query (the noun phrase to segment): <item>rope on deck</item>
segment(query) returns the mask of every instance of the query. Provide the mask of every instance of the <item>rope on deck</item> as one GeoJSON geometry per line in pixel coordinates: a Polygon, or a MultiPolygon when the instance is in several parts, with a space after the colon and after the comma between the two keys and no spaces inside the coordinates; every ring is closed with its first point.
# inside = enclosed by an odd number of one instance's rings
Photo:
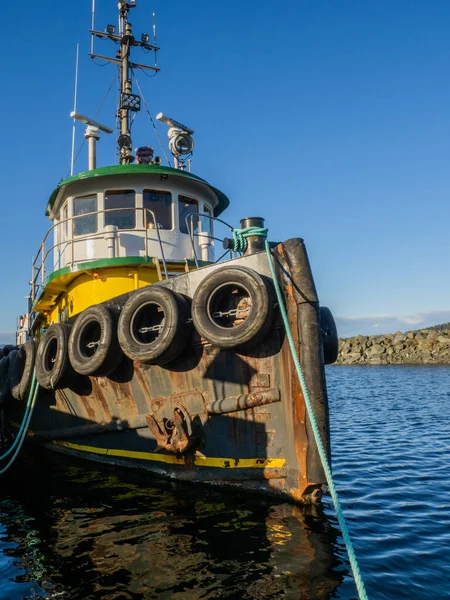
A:
{"type": "Polygon", "coordinates": [[[247,238],[253,236],[260,236],[265,238],[267,237],[268,229],[255,226],[245,228],[241,229],[232,229],[234,244],[233,251],[244,253],[247,247],[247,238]]]}

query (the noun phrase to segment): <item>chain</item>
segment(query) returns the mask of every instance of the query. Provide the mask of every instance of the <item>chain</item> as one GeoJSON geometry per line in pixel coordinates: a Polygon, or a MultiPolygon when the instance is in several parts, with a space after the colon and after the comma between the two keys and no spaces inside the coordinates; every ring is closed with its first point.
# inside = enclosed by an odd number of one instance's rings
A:
{"type": "Polygon", "coordinates": [[[98,342],[91,342],[86,345],[87,347],[87,348],[91,349],[100,344],[100,341],[96,341],[98,342]]]}
{"type": "Polygon", "coordinates": [[[212,314],[213,318],[228,317],[236,316],[240,314],[241,313],[247,313],[251,310],[248,308],[244,309],[232,309],[228,311],[224,312],[220,311],[214,312],[212,314]]]}
{"type": "Polygon", "coordinates": [[[138,330],[140,332],[138,333],[144,334],[150,332],[156,331],[160,332],[163,328],[164,327],[161,323],[160,325],[157,325],[148,327],[144,327],[138,330]]]}
{"type": "MultiPolygon", "coordinates": [[[[138,330],[140,334],[144,334],[150,332],[156,331],[160,332],[164,327],[164,323],[161,323],[163,324],[153,326],[145,327],[142,328],[138,330]]],[[[192,323],[193,320],[192,317],[185,319],[185,323],[187,324],[192,323]]]]}

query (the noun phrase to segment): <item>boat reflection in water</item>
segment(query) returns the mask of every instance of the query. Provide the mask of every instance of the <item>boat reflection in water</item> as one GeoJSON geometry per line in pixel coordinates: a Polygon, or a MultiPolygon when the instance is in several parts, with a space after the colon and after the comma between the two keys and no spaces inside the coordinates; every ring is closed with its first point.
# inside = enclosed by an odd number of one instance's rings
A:
{"type": "Polygon", "coordinates": [[[181,598],[267,598],[326,599],[337,589],[344,573],[334,552],[336,532],[317,507],[298,507],[247,497],[204,489],[152,481],[151,485],[142,486],[137,474],[108,472],[80,466],[74,461],[45,460],[46,472],[35,467],[36,459],[23,461],[15,476],[5,480],[0,505],[0,588],[0,597],[17,598],[42,596],[74,599],[181,598]]]}

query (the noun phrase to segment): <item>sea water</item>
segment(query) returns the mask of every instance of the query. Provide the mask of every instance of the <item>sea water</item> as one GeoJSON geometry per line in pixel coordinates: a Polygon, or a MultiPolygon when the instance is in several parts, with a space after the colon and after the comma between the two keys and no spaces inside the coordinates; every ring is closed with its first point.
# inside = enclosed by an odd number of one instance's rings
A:
{"type": "MultiPolygon", "coordinates": [[[[63,598],[78,600],[241,598],[350,599],[357,597],[346,552],[330,501],[326,499],[323,507],[303,509],[265,499],[157,481],[145,474],[112,470],[51,453],[26,450],[10,475],[0,480],[0,599],[63,598]]],[[[376,366],[372,367],[327,367],[331,419],[333,471],[370,599],[450,599],[450,366],[376,366]]]]}

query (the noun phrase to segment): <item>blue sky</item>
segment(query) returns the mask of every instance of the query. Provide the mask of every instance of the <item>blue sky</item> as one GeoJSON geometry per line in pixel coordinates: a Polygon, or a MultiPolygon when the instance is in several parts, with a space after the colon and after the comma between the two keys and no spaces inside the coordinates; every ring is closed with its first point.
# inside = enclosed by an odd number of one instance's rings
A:
{"type": "MultiPolygon", "coordinates": [[[[258,214],[266,217],[272,240],[300,236],[306,240],[321,301],[339,317],[345,333],[349,323],[366,333],[375,325],[391,330],[392,317],[422,315],[422,321],[450,320],[449,236],[450,156],[450,3],[443,0],[349,0],[188,2],[140,0],[130,19],[137,34],[151,29],[151,11],[157,12],[160,74],[153,78],[137,75],[153,115],[162,111],[195,128],[196,145],[192,170],[226,192],[233,202],[225,217],[237,226],[240,217],[258,214]]],[[[4,91],[0,96],[3,142],[0,148],[2,170],[0,236],[0,269],[2,280],[0,332],[14,331],[16,316],[25,310],[31,261],[49,224],[43,213],[49,194],[69,170],[75,48],[80,42],[79,112],[95,114],[113,78],[114,66],[98,67],[88,58],[91,0],[27,1],[9,3],[3,8],[5,28],[17,31],[12,51],[4,50],[0,68],[4,91]]],[[[134,145],[150,144],[160,151],[144,110],[134,125],[134,145]]],[[[97,0],[97,28],[116,21],[116,0],[97,0]]],[[[99,146],[99,164],[112,164],[115,155],[112,138],[103,137],[99,146]]],[[[97,118],[107,124],[114,125],[114,91],[97,118]]],[[[87,158],[83,151],[75,168],[84,171],[87,158]]],[[[108,42],[98,43],[97,51],[108,52],[108,42]]],[[[161,124],[158,131],[166,140],[166,128],[161,124]]],[[[76,129],[80,144],[84,128],[76,129]]]]}

